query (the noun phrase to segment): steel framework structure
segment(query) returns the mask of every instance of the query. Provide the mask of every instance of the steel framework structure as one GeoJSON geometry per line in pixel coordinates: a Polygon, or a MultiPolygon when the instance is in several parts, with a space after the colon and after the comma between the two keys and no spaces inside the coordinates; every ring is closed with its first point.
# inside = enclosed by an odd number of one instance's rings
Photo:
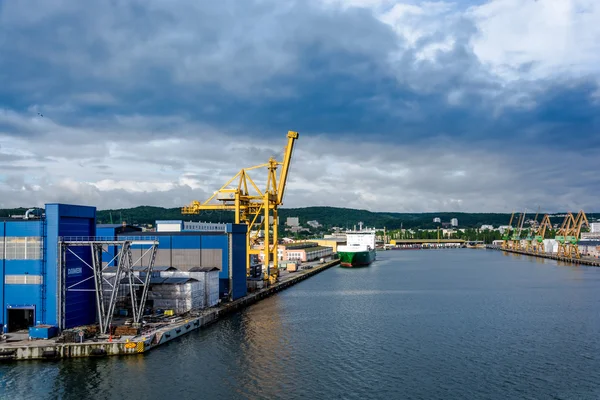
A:
{"type": "Polygon", "coordinates": [[[552,229],[552,224],[547,213],[543,218],[541,223],[538,226],[534,233],[534,241],[532,251],[538,254],[542,254],[545,253],[544,242],[546,231],[552,229]]]}
{"type": "Polygon", "coordinates": [[[95,237],[60,237],[59,242],[59,267],[61,272],[59,286],[59,320],[60,330],[65,328],[65,300],[67,291],[95,291],[98,322],[101,334],[108,334],[117,301],[122,280],[125,279],[129,288],[134,324],[140,324],[146,302],[151,274],[155,262],[158,243],[158,239],[154,237],[128,237],[124,239],[117,240],[113,238],[95,237]],[[70,253],[93,272],[92,275],[66,287],[67,257],[70,253]],[[116,261],[116,272],[113,283],[106,279],[102,272],[116,261]],[[73,248],[89,247],[91,254],[91,264],[78,255],[73,248]],[[108,246],[112,246],[119,251],[108,262],[103,263],[103,253],[108,253],[108,246]],[[137,246],[142,248],[142,255],[134,261],[130,246],[137,246]],[[79,288],[81,284],[91,279],[94,279],[94,289],[79,288]],[[135,288],[142,286],[142,294],[139,301],[135,293],[135,288]],[[140,274],[140,278],[134,274],[134,266],[140,274]],[[147,265],[142,265],[145,257],[149,260],[147,265]],[[102,287],[105,282],[110,289],[108,291],[102,287]]]}
{"type": "Polygon", "coordinates": [[[287,137],[288,141],[284,150],[283,161],[278,161],[272,157],[266,163],[242,169],[207,200],[202,203],[198,201],[192,201],[189,205],[182,208],[182,214],[198,214],[204,210],[228,210],[234,212],[234,222],[238,224],[242,223],[248,226],[246,241],[247,252],[246,257],[246,269],[249,276],[251,265],[251,255],[257,256],[264,255],[263,263],[267,272],[264,279],[272,283],[276,282],[278,278],[278,207],[282,205],[295,142],[299,136],[298,132],[288,131],[287,137]],[[267,168],[267,181],[265,189],[261,190],[249,175],[249,171],[267,168]],[[264,242],[262,251],[259,247],[260,241],[264,242]],[[279,177],[277,175],[277,168],[281,166],[279,177]],[[262,239],[259,235],[261,229],[264,234],[262,239]],[[214,200],[222,204],[210,204],[214,200]]]}

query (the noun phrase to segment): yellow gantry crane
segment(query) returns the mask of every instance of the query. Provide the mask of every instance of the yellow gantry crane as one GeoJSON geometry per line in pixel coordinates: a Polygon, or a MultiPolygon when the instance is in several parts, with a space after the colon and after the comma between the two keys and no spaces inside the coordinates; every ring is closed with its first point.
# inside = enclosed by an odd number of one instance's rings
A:
{"type": "Polygon", "coordinates": [[[251,255],[257,255],[264,254],[263,263],[267,271],[265,279],[272,283],[276,282],[278,277],[278,206],[282,204],[292,156],[294,145],[299,136],[297,132],[289,131],[287,135],[287,146],[285,147],[283,161],[276,161],[272,156],[267,163],[242,169],[205,202],[194,201],[188,206],[182,208],[182,214],[198,214],[203,210],[227,210],[234,211],[234,219],[237,224],[244,224],[248,226],[246,243],[247,249],[246,269],[249,275],[251,263],[251,255]],[[266,187],[263,192],[259,188],[248,174],[248,171],[266,167],[268,174],[266,187]],[[259,246],[261,230],[263,234],[263,250],[259,246]],[[237,185],[233,188],[229,187],[237,178],[237,185]],[[282,167],[278,179],[277,174],[278,165],[282,167]],[[213,200],[220,201],[221,204],[210,204],[213,200]],[[249,192],[253,189],[253,193],[249,192]]]}
{"type": "Polygon", "coordinates": [[[547,229],[552,229],[552,225],[548,214],[546,214],[541,223],[537,227],[534,234],[534,238],[532,251],[537,254],[541,254],[545,253],[544,243],[543,243],[547,229]]]}
{"type": "Polygon", "coordinates": [[[503,242],[501,247],[504,249],[510,249],[510,244],[509,240],[511,236],[512,227],[512,223],[514,216],[514,210],[513,212],[510,219],[508,228],[507,229],[503,234],[502,238],[503,242]]]}
{"type": "Polygon", "coordinates": [[[512,249],[515,250],[522,250],[521,241],[521,236],[526,215],[526,212],[522,213],[521,212],[519,219],[517,227],[518,227],[518,230],[513,231],[513,234],[511,239],[512,241],[512,249]]]}
{"type": "Polygon", "coordinates": [[[584,225],[589,229],[589,223],[587,219],[586,215],[583,210],[580,210],[577,216],[573,219],[570,231],[567,232],[565,240],[566,244],[566,256],[579,259],[581,257],[578,246],[578,242],[580,237],[581,230],[584,225]]]}
{"type": "Polygon", "coordinates": [[[575,223],[575,219],[572,213],[568,212],[565,217],[561,225],[556,234],[555,239],[557,241],[558,247],[557,255],[560,257],[567,257],[567,243],[566,239],[572,230],[575,223]]]}

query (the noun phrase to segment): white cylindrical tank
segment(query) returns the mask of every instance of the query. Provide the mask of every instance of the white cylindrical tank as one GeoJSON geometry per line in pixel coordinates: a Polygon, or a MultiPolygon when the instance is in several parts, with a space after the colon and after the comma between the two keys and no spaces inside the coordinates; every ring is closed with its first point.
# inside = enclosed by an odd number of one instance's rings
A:
{"type": "Polygon", "coordinates": [[[544,246],[545,252],[550,253],[557,253],[558,251],[558,242],[554,239],[544,239],[544,246]]]}

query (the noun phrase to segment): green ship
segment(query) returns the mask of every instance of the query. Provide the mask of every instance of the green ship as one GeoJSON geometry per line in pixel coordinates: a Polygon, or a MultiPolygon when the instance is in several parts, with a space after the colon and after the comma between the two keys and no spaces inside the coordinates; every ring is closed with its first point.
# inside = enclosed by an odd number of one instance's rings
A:
{"type": "Polygon", "coordinates": [[[375,240],[375,230],[362,230],[362,223],[360,223],[361,229],[357,231],[356,230],[346,232],[346,245],[338,246],[337,250],[340,260],[340,265],[343,267],[355,267],[368,266],[376,259],[375,240]]]}
{"type": "Polygon", "coordinates": [[[344,267],[356,267],[367,266],[371,264],[376,258],[376,251],[373,249],[368,249],[363,251],[338,251],[340,259],[340,265],[344,267]]]}

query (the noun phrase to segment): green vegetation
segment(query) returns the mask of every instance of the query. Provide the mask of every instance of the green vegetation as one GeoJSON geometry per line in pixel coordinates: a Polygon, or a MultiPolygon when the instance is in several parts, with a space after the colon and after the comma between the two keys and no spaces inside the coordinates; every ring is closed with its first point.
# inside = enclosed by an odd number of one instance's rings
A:
{"type": "MultiPolygon", "coordinates": [[[[322,225],[324,230],[328,230],[334,227],[351,228],[361,220],[365,226],[385,227],[390,230],[399,229],[401,226],[406,229],[435,229],[439,224],[433,223],[433,217],[440,217],[443,222],[449,222],[451,218],[458,218],[460,227],[479,227],[483,224],[506,225],[510,218],[510,214],[478,213],[393,213],[331,207],[308,207],[304,208],[279,208],[280,225],[284,225],[287,217],[299,217],[302,225],[306,226],[307,221],[316,220],[322,225]]],[[[125,221],[130,224],[153,224],[157,220],[184,220],[214,222],[233,222],[232,212],[224,211],[203,212],[198,215],[182,215],[179,208],[168,209],[157,207],[142,206],[134,208],[115,210],[101,210],[97,212],[98,223],[110,223],[112,218],[112,223],[119,223],[125,221]]]]}
{"type": "MultiPolygon", "coordinates": [[[[458,218],[459,226],[464,232],[457,231],[450,237],[471,240],[483,240],[487,243],[501,238],[499,231],[487,231],[479,232],[478,228],[485,224],[494,226],[507,225],[510,219],[510,214],[494,213],[453,213],[449,212],[431,213],[406,213],[372,212],[365,210],[331,207],[308,207],[304,208],[283,208],[279,209],[281,235],[302,239],[316,237],[330,231],[334,227],[345,229],[351,229],[361,221],[368,227],[386,228],[390,237],[404,238],[425,239],[437,239],[437,232],[426,231],[426,229],[437,229],[441,224],[433,222],[433,218],[437,217],[441,218],[442,222],[449,223],[451,218],[458,218]],[[292,234],[284,231],[286,217],[299,217],[301,225],[308,228],[307,221],[317,220],[323,226],[317,229],[311,228],[307,231],[292,234]],[[399,233],[400,227],[404,228],[404,233],[399,233]],[[406,232],[407,228],[415,233],[406,232]]],[[[167,208],[147,206],[141,206],[133,208],[97,211],[97,223],[122,223],[146,225],[154,225],[156,220],[176,220],[218,222],[226,223],[233,222],[233,213],[226,211],[205,211],[198,215],[182,215],[179,208],[167,208]]],[[[7,217],[11,215],[23,215],[28,208],[0,209],[0,217],[7,217]]],[[[554,225],[562,223],[562,217],[551,218],[554,225]]]]}

